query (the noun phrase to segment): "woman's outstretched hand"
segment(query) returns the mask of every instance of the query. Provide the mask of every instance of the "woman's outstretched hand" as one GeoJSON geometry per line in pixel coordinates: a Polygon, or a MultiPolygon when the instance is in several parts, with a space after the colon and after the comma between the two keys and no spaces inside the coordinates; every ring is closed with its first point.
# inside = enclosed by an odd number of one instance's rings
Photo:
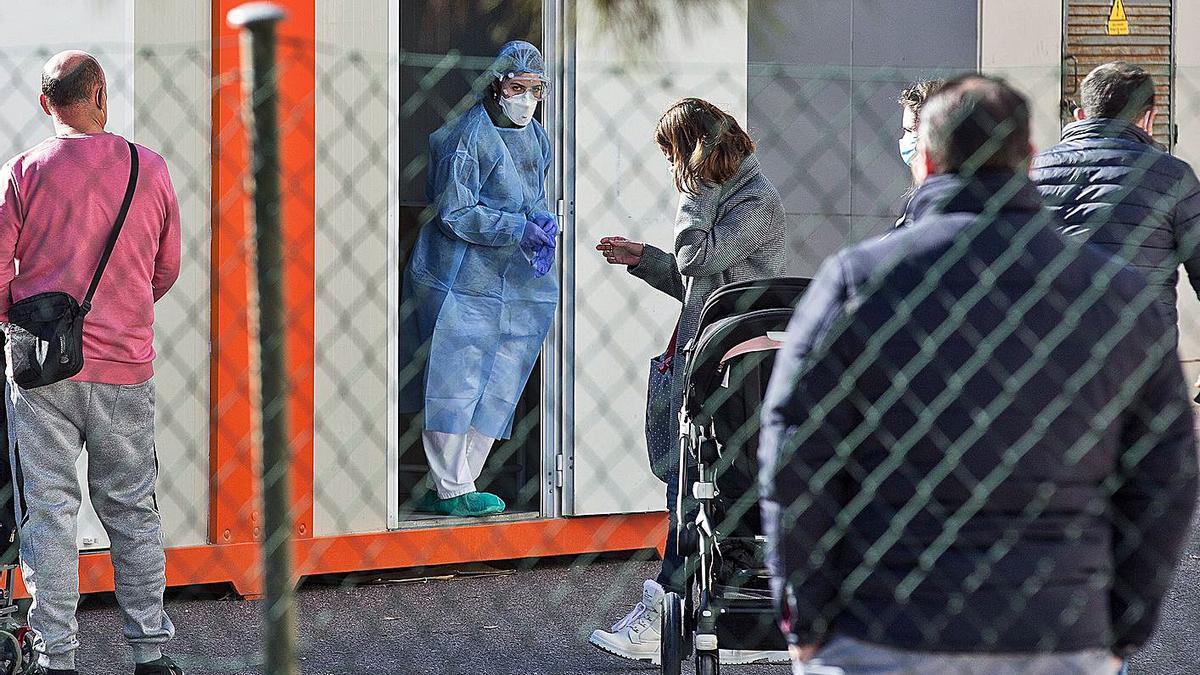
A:
{"type": "Polygon", "coordinates": [[[637,266],[641,261],[644,250],[643,244],[630,241],[622,237],[603,237],[595,248],[602,253],[609,264],[618,265],[637,266]]]}

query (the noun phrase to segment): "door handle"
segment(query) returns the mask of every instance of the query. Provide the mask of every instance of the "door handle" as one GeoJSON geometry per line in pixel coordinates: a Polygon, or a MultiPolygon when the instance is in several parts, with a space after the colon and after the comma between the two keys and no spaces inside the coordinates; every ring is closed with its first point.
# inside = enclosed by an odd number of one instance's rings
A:
{"type": "Polygon", "coordinates": [[[1064,86],[1064,95],[1073,94],[1077,92],[1079,71],[1078,66],[1078,58],[1073,55],[1066,55],[1063,60],[1064,72],[1064,77],[1066,74],[1066,68],[1069,61],[1071,65],[1071,75],[1068,82],[1069,86],[1064,86]]]}

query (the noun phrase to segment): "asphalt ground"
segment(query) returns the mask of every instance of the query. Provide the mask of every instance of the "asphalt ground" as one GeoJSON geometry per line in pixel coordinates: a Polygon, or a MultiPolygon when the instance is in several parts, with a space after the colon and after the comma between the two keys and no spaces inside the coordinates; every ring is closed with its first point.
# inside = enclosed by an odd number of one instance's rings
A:
{"type": "MultiPolygon", "coordinates": [[[[639,598],[641,580],[655,574],[654,561],[583,558],[497,566],[415,571],[393,576],[307,580],[298,593],[296,616],[303,673],[339,675],[357,673],[408,675],[509,674],[515,675],[653,673],[657,668],[615,658],[586,644],[593,628],[609,626],[639,598]]],[[[191,673],[262,673],[263,603],[220,597],[207,588],[172,591],[167,607],[178,631],[167,651],[191,673]]],[[[1133,673],[1193,675],[1200,672],[1200,537],[1193,536],[1153,641],[1133,660],[1133,673]]],[[[119,613],[111,594],[85,598],[79,613],[81,647],[77,658],[81,674],[132,673],[119,613]]],[[[722,671],[744,675],[787,674],[788,666],[735,666],[722,671]]]]}

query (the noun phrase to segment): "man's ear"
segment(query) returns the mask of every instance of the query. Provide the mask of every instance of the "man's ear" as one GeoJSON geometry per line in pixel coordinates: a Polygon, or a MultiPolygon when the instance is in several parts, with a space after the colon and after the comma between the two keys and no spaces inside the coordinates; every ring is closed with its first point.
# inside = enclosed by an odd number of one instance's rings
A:
{"type": "Polygon", "coordinates": [[[1149,134],[1153,135],[1154,124],[1158,110],[1152,106],[1143,116],[1137,125],[1149,134]]]}
{"type": "Polygon", "coordinates": [[[1031,173],[1033,160],[1037,154],[1037,149],[1034,143],[1031,141],[1029,145],[1028,153],[1029,153],[1028,157],[1025,161],[1026,173],[1031,173]]]}
{"type": "Polygon", "coordinates": [[[1086,115],[1082,107],[1078,107],[1073,111],[1073,116],[1076,121],[1082,121],[1086,119],[1086,115]]]}
{"type": "Polygon", "coordinates": [[[917,147],[917,154],[912,164],[911,169],[914,185],[921,185],[928,177],[937,173],[937,169],[931,159],[929,154],[924,145],[924,143],[919,141],[917,147]]]}
{"type": "Polygon", "coordinates": [[[48,98],[43,94],[39,94],[39,102],[41,107],[43,111],[47,116],[51,115],[51,111],[49,107],[48,98]]]}

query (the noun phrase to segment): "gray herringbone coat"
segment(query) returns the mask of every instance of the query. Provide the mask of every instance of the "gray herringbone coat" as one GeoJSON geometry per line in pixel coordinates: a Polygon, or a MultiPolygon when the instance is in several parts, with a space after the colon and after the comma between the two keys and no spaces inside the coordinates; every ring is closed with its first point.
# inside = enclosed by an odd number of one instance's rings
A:
{"type": "MultiPolygon", "coordinates": [[[[655,288],[681,301],[678,344],[681,349],[695,337],[703,305],[713,291],[727,283],[782,275],[786,266],[785,213],[778,191],[761,172],[757,158],[752,154],[744,159],[737,173],[723,184],[706,189],[696,195],[683,194],[680,200],[674,229],[674,255],[646,244],[641,262],[628,270],[655,288]]],[[[673,367],[672,387],[672,410],[678,411],[682,404],[685,365],[678,360],[673,367]]]]}

